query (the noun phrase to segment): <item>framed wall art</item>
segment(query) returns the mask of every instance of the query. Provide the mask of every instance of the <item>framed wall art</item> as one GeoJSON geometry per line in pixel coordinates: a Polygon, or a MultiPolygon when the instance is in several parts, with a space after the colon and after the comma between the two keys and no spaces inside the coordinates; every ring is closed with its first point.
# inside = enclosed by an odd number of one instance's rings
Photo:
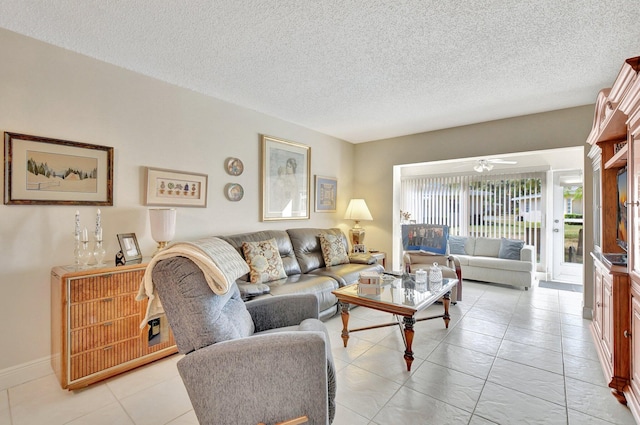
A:
{"type": "Polygon", "coordinates": [[[113,205],[113,148],[109,147],[29,135],[5,132],[4,147],[4,203],[8,205],[32,204],[63,205],[94,205],[109,206],[113,205]]]}
{"type": "Polygon", "coordinates": [[[336,212],[337,192],[337,179],[315,175],[315,212],[336,212]]]}
{"type": "Polygon", "coordinates": [[[126,263],[133,262],[139,262],[142,260],[142,256],[135,233],[127,233],[125,234],[118,234],[117,236],[121,250],[123,256],[126,263]]]}
{"type": "Polygon", "coordinates": [[[206,207],[207,203],[208,175],[204,174],[146,167],[146,176],[145,205],[154,206],[206,207]]]}
{"type": "Polygon", "coordinates": [[[281,220],[309,219],[310,215],[309,211],[310,175],[310,147],[297,143],[263,135],[261,139],[262,159],[262,221],[281,220]]]}

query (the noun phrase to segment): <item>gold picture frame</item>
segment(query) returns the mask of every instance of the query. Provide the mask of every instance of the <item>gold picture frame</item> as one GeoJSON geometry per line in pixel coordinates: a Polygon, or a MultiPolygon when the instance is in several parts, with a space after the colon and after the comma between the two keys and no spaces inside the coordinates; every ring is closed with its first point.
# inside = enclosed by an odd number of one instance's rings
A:
{"type": "Polygon", "coordinates": [[[311,147],[294,142],[276,138],[262,134],[261,140],[262,174],[262,221],[283,220],[301,220],[310,218],[310,179],[311,147]]]}

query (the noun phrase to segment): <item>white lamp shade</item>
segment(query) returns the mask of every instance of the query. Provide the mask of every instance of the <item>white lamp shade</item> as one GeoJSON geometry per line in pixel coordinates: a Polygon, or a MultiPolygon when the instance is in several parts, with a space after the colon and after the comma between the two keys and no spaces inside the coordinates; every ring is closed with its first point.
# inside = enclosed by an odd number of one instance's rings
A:
{"type": "Polygon", "coordinates": [[[364,220],[373,220],[372,216],[370,212],[364,199],[351,199],[349,203],[345,214],[344,219],[349,219],[357,221],[364,220]]]}
{"type": "Polygon", "coordinates": [[[153,239],[157,242],[167,242],[172,240],[175,234],[176,222],[176,209],[165,208],[165,209],[149,209],[151,232],[153,239]]]}

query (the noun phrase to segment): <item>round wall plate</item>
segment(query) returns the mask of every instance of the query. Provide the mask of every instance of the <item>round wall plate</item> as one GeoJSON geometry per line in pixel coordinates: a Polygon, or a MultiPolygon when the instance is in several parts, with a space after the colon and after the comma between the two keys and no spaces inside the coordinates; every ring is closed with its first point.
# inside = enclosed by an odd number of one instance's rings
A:
{"type": "Polygon", "coordinates": [[[225,187],[225,193],[227,197],[229,200],[234,202],[238,201],[242,199],[244,194],[244,190],[242,186],[240,184],[234,183],[228,183],[225,187]]]}
{"type": "Polygon", "coordinates": [[[237,176],[241,175],[244,169],[243,163],[239,158],[231,157],[226,160],[225,166],[226,170],[230,175],[237,176]]]}

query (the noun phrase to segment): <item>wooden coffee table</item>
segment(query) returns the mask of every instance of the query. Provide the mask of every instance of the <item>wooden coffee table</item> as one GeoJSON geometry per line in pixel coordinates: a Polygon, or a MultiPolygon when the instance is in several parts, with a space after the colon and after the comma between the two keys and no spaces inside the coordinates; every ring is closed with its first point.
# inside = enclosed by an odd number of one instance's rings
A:
{"type": "Polygon", "coordinates": [[[358,283],[340,288],[332,292],[340,301],[343,326],[341,335],[344,343],[344,347],[347,347],[350,332],[360,331],[390,326],[397,326],[401,329],[405,347],[404,357],[407,365],[407,371],[411,371],[411,366],[414,359],[412,348],[414,333],[414,326],[416,322],[438,318],[443,318],[446,329],[450,320],[449,310],[451,289],[458,284],[458,279],[443,279],[443,284],[441,289],[435,292],[419,292],[412,287],[408,288],[403,287],[402,280],[398,277],[393,282],[382,287],[380,295],[358,295],[358,283]],[[397,321],[388,323],[361,328],[349,329],[348,325],[350,304],[369,308],[393,314],[397,321]],[[416,319],[415,315],[433,304],[439,299],[443,299],[444,313],[440,315],[432,316],[416,319]],[[402,316],[402,321],[398,318],[402,316]]]}

